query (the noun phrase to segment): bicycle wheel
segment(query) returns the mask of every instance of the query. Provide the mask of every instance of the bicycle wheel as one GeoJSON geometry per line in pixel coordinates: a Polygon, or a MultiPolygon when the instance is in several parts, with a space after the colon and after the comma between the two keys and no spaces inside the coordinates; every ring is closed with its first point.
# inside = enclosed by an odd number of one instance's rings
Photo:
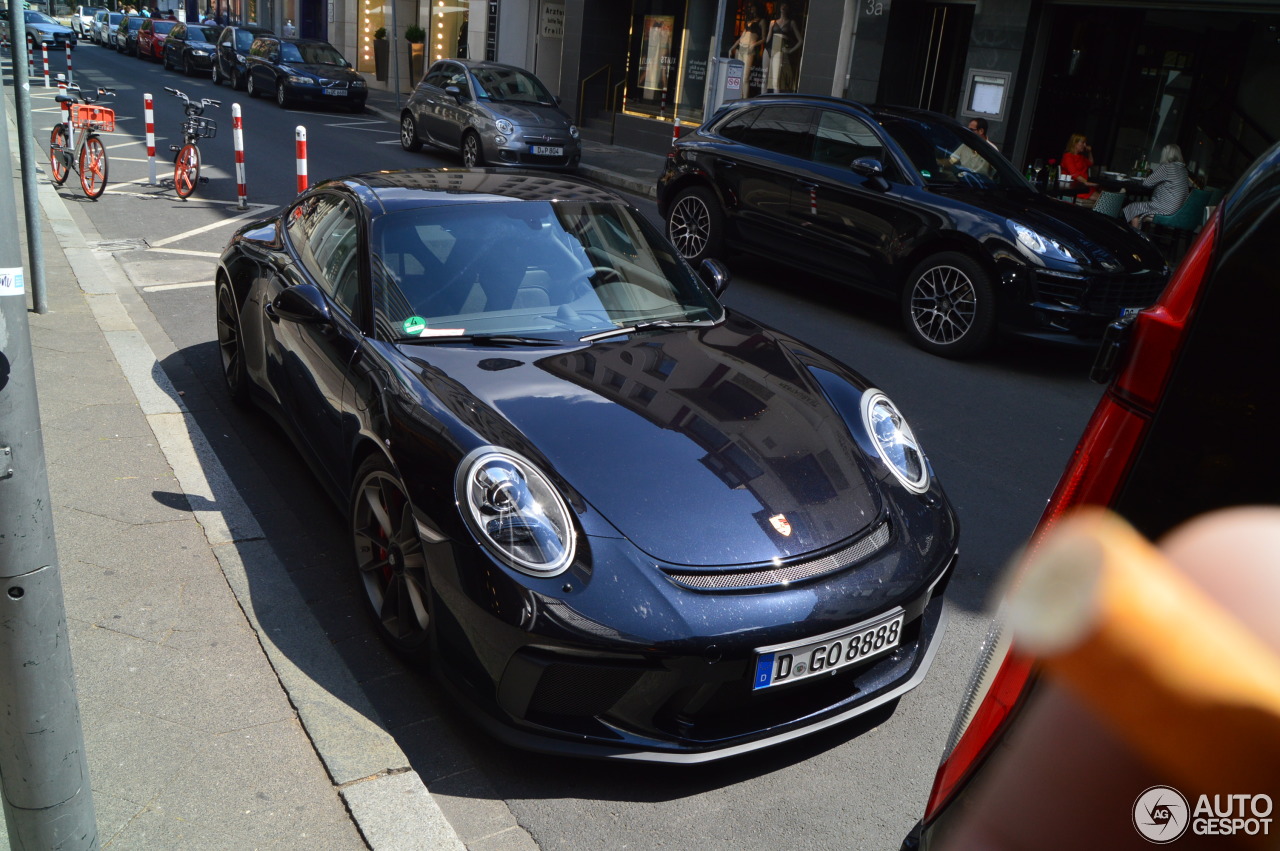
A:
{"type": "Polygon", "coordinates": [[[178,196],[185,199],[193,193],[199,181],[200,160],[198,148],[193,144],[187,142],[180,150],[175,160],[174,181],[175,190],[178,196]]]}
{"type": "Polygon", "coordinates": [[[87,197],[96,200],[102,195],[106,187],[108,176],[108,161],[105,147],[98,136],[92,134],[86,138],[79,157],[79,169],[81,185],[87,197]]]}
{"type": "Polygon", "coordinates": [[[59,124],[52,129],[50,140],[50,156],[51,176],[55,185],[62,185],[66,180],[69,174],[70,160],[67,149],[69,142],[65,125],[59,124]]]}

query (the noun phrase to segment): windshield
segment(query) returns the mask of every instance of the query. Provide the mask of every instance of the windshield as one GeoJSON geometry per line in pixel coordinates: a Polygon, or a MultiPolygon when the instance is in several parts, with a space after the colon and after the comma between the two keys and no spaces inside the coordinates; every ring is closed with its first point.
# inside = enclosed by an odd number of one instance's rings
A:
{"type": "Polygon", "coordinates": [[[165,21],[155,21],[153,24],[153,31],[157,34],[164,34],[169,32],[176,26],[177,22],[175,21],[165,21]]]}
{"type": "Polygon", "coordinates": [[[483,66],[473,69],[473,74],[478,84],[478,97],[482,99],[534,103],[549,105],[555,104],[554,98],[541,82],[531,74],[515,68],[483,66]]]}
{"type": "Polygon", "coordinates": [[[966,129],[946,124],[896,116],[883,116],[880,122],[882,126],[906,153],[916,170],[930,187],[995,188],[1018,188],[1030,190],[1025,180],[992,145],[966,129]]]}
{"type": "Polygon", "coordinates": [[[515,201],[424,208],[385,215],[375,220],[372,238],[374,320],[379,335],[390,340],[460,337],[464,335],[514,335],[575,341],[586,335],[647,322],[713,322],[724,316],[719,302],[652,226],[617,202],[515,201]]]}
{"type": "Polygon", "coordinates": [[[119,21],[122,19],[123,15],[122,13],[109,13],[108,20],[109,24],[114,25],[118,25],[119,21]]]}
{"type": "Polygon", "coordinates": [[[24,12],[24,18],[27,24],[38,24],[58,26],[57,22],[46,14],[40,12],[28,10],[24,12]]]}
{"type": "Polygon", "coordinates": [[[186,30],[187,36],[187,40],[193,42],[212,42],[214,35],[204,27],[199,26],[189,25],[186,30]]]}
{"type": "Polygon", "coordinates": [[[281,42],[281,62],[289,63],[345,66],[345,62],[339,52],[333,47],[326,43],[303,43],[281,42]]]}

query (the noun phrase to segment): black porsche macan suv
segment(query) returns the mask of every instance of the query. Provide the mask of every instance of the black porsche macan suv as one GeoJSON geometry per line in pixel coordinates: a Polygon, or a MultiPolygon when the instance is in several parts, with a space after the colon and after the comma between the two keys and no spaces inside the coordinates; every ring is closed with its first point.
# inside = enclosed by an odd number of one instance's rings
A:
{"type": "Polygon", "coordinates": [[[1123,222],[1038,193],[992,145],[944,115],[902,107],[872,107],[832,97],[787,94],[734,101],[674,145],[658,184],[659,208],[674,244],[691,263],[732,250],[760,255],[899,300],[907,333],[920,348],[946,357],[964,357],[985,347],[998,329],[1036,337],[1097,341],[1109,323],[1155,302],[1170,273],[1159,250],[1123,222]]]}

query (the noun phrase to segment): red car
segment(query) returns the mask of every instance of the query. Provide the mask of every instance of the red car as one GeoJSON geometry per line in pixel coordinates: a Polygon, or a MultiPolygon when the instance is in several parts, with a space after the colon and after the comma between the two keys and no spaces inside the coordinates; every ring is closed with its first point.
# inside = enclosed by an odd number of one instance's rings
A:
{"type": "MultiPolygon", "coordinates": [[[[1280,432],[1280,398],[1269,376],[1280,359],[1280,343],[1270,311],[1255,308],[1276,301],[1275,247],[1280,230],[1280,144],[1256,161],[1214,212],[1156,304],[1110,327],[1094,368],[1095,380],[1110,382],[1036,530],[1041,532],[1074,505],[1099,505],[1116,511],[1152,541],[1189,519],[1222,507],[1280,504],[1280,457],[1275,438],[1280,432]]],[[[1037,667],[1023,655],[1009,653],[1009,641],[997,625],[991,633],[943,755],[924,814],[903,843],[903,851],[963,848],[969,840],[955,834],[975,799],[974,789],[1026,726],[1020,722],[1039,695],[1037,667]]],[[[1094,829],[1098,848],[1144,842],[1126,823],[1117,835],[1098,833],[1104,814],[1074,811],[1066,803],[1062,816],[1094,829]]],[[[1114,810],[1127,819],[1128,799],[1114,810]]]]}
{"type": "Polygon", "coordinates": [[[140,58],[160,61],[163,54],[164,41],[170,31],[177,25],[177,21],[161,19],[145,19],[142,24],[137,35],[137,56],[140,58]]]}

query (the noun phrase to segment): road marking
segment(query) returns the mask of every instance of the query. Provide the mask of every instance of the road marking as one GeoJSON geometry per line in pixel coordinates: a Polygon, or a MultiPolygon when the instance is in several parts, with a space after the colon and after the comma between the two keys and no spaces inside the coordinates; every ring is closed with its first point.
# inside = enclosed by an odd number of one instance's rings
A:
{"type": "Polygon", "coordinates": [[[373,144],[388,145],[399,144],[399,139],[388,140],[378,141],[373,144]]]}
{"type": "Polygon", "coordinates": [[[182,233],[159,240],[150,244],[153,249],[190,238],[195,236],[236,222],[247,218],[260,216],[260,210],[251,210],[244,213],[182,233]]]}
{"type": "Polygon", "coordinates": [[[208,287],[214,286],[211,280],[206,282],[196,282],[145,286],[140,289],[145,292],[155,292],[193,288],[208,287]]]}
{"type": "Polygon", "coordinates": [[[158,253],[163,253],[198,257],[219,258],[222,252],[201,251],[192,249],[162,248],[147,247],[145,250],[158,253]]]}

